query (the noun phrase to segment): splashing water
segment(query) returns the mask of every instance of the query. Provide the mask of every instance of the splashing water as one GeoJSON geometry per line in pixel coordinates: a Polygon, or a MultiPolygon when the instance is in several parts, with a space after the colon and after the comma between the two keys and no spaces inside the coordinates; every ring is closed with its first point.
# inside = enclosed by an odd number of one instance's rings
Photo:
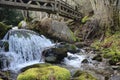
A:
{"type": "Polygon", "coordinates": [[[75,68],[80,68],[81,66],[81,62],[84,60],[86,56],[84,55],[72,54],[68,52],[67,55],[68,53],[68,58],[67,56],[64,60],[64,64],[69,65],[67,66],[71,66],[75,68]]]}
{"type": "Polygon", "coordinates": [[[42,57],[40,56],[42,56],[41,52],[46,48],[54,45],[50,40],[45,38],[43,35],[41,36],[38,35],[34,32],[33,31],[20,29],[21,30],[17,29],[19,30],[12,30],[8,32],[4,39],[4,40],[8,40],[9,46],[9,52],[2,52],[1,51],[0,56],[3,55],[4,55],[4,58],[2,60],[3,66],[1,66],[5,68],[3,69],[8,69],[17,70],[21,68],[32,64],[39,63],[42,57]]]}

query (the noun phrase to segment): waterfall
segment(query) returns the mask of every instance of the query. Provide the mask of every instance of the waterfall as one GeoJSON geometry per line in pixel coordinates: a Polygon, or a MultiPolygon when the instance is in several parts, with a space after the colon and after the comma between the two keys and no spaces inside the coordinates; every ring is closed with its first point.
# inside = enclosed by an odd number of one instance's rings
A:
{"type": "Polygon", "coordinates": [[[42,57],[40,56],[42,56],[41,52],[46,48],[54,45],[50,40],[46,38],[42,35],[40,36],[36,33],[32,31],[28,30],[19,29],[17,30],[10,30],[6,35],[4,39],[5,40],[7,40],[9,44],[9,51],[7,52],[0,52],[0,57],[3,56],[0,61],[2,61],[2,68],[6,69],[10,69],[14,70],[19,69],[22,67],[24,67],[31,64],[38,63],[39,63],[42,57]]]}

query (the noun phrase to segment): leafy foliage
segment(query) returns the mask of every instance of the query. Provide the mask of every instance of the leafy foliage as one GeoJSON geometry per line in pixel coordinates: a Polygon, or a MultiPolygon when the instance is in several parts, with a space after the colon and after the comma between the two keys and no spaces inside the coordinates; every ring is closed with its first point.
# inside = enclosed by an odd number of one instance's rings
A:
{"type": "Polygon", "coordinates": [[[2,39],[5,35],[10,28],[11,30],[11,27],[1,22],[0,23],[0,39],[2,39]]]}
{"type": "Polygon", "coordinates": [[[22,19],[23,21],[23,19],[22,15],[20,11],[14,9],[4,8],[0,8],[0,22],[3,22],[8,25],[17,25],[22,19]]]}

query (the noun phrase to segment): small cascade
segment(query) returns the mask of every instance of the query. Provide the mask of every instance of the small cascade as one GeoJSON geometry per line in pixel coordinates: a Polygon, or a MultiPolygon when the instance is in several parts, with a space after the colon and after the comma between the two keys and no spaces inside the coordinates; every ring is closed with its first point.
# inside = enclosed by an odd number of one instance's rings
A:
{"type": "Polygon", "coordinates": [[[67,66],[71,66],[75,68],[80,68],[81,67],[81,63],[86,57],[87,56],[80,54],[82,55],[77,54],[73,54],[69,52],[67,53],[68,55],[69,56],[64,59],[64,64],[69,65],[67,66]]]}
{"type": "Polygon", "coordinates": [[[46,48],[54,45],[50,40],[46,38],[42,35],[40,36],[36,33],[32,31],[28,30],[19,29],[17,30],[11,30],[8,32],[3,40],[4,42],[4,40],[8,41],[9,45],[9,51],[7,52],[0,52],[0,57],[3,57],[0,60],[1,62],[2,60],[1,66],[2,64],[2,68],[6,69],[10,69],[14,70],[19,69],[22,67],[26,67],[25,66],[41,62],[40,60],[42,59],[42,55],[41,52],[46,48]]]}

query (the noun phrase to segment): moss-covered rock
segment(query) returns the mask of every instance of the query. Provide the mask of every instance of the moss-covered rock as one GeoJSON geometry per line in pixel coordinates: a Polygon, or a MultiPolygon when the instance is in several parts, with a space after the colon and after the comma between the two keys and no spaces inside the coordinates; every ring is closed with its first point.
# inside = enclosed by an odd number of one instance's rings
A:
{"type": "Polygon", "coordinates": [[[76,42],[75,44],[78,48],[82,48],[86,46],[88,46],[90,45],[85,42],[76,42]]]}
{"type": "Polygon", "coordinates": [[[89,63],[88,59],[85,59],[81,62],[84,63],[89,63]]]}
{"type": "Polygon", "coordinates": [[[65,58],[63,57],[67,57],[67,49],[63,47],[61,48],[51,48],[43,51],[42,53],[45,58],[45,61],[51,63],[58,63],[63,59],[65,58]]]}
{"type": "Polygon", "coordinates": [[[19,75],[17,78],[17,80],[70,80],[70,72],[64,68],[63,68],[56,66],[47,66],[49,67],[37,68],[33,68],[29,69],[24,72],[20,74],[19,75]]]}
{"type": "Polygon", "coordinates": [[[43,63],[39,64],[36,64],[25,67],[21,69],[21,72],[23,72],[31,68],[41,68],[45,67],[52,66],[51,64],[47,63],[43,63]]]}
{"type": "Polygon", "coordinates": [[[74,53],[78,52],[78,51],[77,47],[73,44],[66,44],[68,43],[64,44],[64,46],[67,50],[69,52],[74,53]]]}
{"type": "Polygon", "coordinates": [[[76,72],[73,76],[74,78],[74,80],[97,80],[95,77],[87,72],[85,72],[79,70],[77,71],[76,72]]]}
{"type": "Polygon", "coordinates": [[[8,31],[10,28],[11,30],[11,27],[1,22],[0,23],[0,39],[2,39],[8,31]]]}

